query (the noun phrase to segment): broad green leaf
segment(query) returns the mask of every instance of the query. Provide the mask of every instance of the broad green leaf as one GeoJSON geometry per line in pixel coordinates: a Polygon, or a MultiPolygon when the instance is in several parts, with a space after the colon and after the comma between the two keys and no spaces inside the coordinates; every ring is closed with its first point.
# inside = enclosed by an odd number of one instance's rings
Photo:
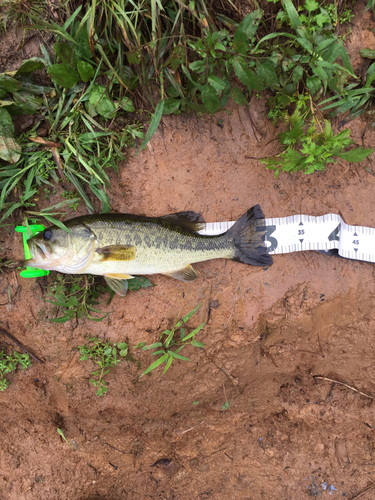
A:
{"type": "Polygon", "coordinates": [[[305,38],[299,37],[298,36],[297,40],[302,47],[307,51],[310,53],[314,52],[313,51],[313,46],[311,42],[305,38]]]}
{"type": "Polygon", "coordinates": [[[108,97],[106,93],[106,89],[103,85],[93,84],[90,90],[89,97],[89,103],[97,112],[99,114],[105,118],[113,118],[116,110],[115,104],[108,97]]]}
{"type": "Polygon", "coordinates": [[[314,75],[316,76],[326,84],[328,80],[328,75],[327,73],[322,67],[313,65],[312,68],[314,75]]]}
{"type": "MultiPolygon", "coordinates": [[[[233,40],[233,50],[238,54],[245,55],[247,50],[249,46],[249,38],[247,35],[240,26],[236,29],[233,40]]],[[[190,69],[192,69],[191,66],[190,69]]]]}
{"type": "Polygon", "coordinates": [[[141,59],[141,51],[140,49],[136,49],[136,50],[126,52],[126,54],[129,64],[139,64],[139,63],[141,59]]]}
{"type": "Polygon", "coordinates": [[[257,67],[257,75],[266,85],[271,87],[279,85],[279,81],[278,77],[276,73],[274,64],[268,60],[258,62],[257,67]]]}
{"type": "Polygon", "coordinates": [[[15,141],[13,137],[14,131],[14,126],[10,115],[5,108],[0,108],[0,158],[10,163],[16,163],[20,158],[22,149],[20,145],[15,141]]]}
{"type": "Polygon", "coordinates": [[[0,90],[3,90],[8,93],[15,92],[21,88],[23,83],[7,75],[1,74],[0,75],[0,90]]]}
{"type": "Polygon", "coordinates": [[[0,99],[2,99],[7,96],[7,92],[4,90],[0,89],[0,99]]]}
{"type": "Polygon", "coordinates": [[[327,38],[325,39],[317,45],[316,49],[315,49],[318,54],[322,53],[324,49],[325,49],[337,40],[335,37],[330,37],[332,38],[327,38]]]}
{"type": "Polygon", "coordinates": [[[246,63],[240,58],[233,59],[233,66],[235,70],[236,75],[243,84],[249,88],[249,90],[255,89],[256,90],[263,90],[264,87],[262,83],[254,72],[246,67],[246,63]]]}
{"type": "Polygon", "coordinates": [[[200,73],[201,72],[205,70],[206,65],[205,61],[201,60],[197,61],[195,61],[189,64],[189,69],[192,71],[200,73]]]}
{"type": "Polygon", "coordinates": [[[229,95],[237,104],[242,105],[248,106],[248,101],[246,97],[241,90],[237,87],[233,87],[230,92],[229,95]]]}
{"type": "Polygon", "coordinates": [[[95,72],[93,66],[89,63],[81,60],[77,62],[77,70],[83,82],[88,82],[94,76],[95,72]]]}
{"type": "Polygon", "coordinates": [[[65,64],[72,65],[73,63],[74,51],[72,47],[67,43],[61,41],[56,43],[53,46],[55,53],[60,59],[62,63],[67,63],[65,64]]]}
{"type": "Polygon", "coordinates": [[[360,51],[360,55],[364,58],[373,59],[375,59],[375,50],[370,50],[372,49],[365,48],[360,51]]]}
{"type": "Polygon", "coordinates": [[[324,120],[325,122],[324,136],[326,140],[329,140],[333,135],[332,127],[329,121],[328,120],[324,120]]]}
{"type": "Polygon", "coordinates": [[[36,70],[44,68],[45,66],[44,60],[41,58],[36,57],[28,59],[22,62],[20,67],[17,71],[15,76],[26,73],[31,73],[36,70]]]}
{"type": "Polygon", "coordinates": [[[29,114],[33,114],[37,112],[40,108],[43,102],[43,98],[35,95],[23,90],[19,90],[21,91],[13,93],[14,105],[10,106],[8,110],[10,114],[15,115],[29,114]]]}
{"type": "Polygon", "coordinates": [[[372,149],[368,149],[359,148],[343,153],[338,153],[335,155],[349,162],[358,162],[362,161],[367,158],[370,154],[372,154],[374,150],[372,149]]]}
{"type": "Polygon", "coordinates": [[[10,115],[5,109],[0,109],[0,135],[7,137],[13,137],[13,135],[15,131],[14,125],[10,115]]]}
{"type": "Polygon", "coordinates": [[[309,90],[312,95],[314,95],[321,89],[322,85],[322,84],[319,78],[315,76],[314,76],[306,79],[306,83],[309,90]]]}
{"type": "Polygon", "coordinates": [[[292,77],[293,83],[297,84],[301,79],[303,75],[303,67],[299,65],[297,65],[294,69],[292,77]]]}
{"type": "Polygon", "coordinates": [[[126,96],[125,95],[119,103],[121,108],[122,109],[128,112],[134,112],[135,110],[134,106],[130,98],[126,96]]]}
{"type": "Polygon", "coordinates": [[[181,104],[181,99],[176,99],[172,97],[168,97],[170,98],[165,99],[163,114],[172,114],[176,112],[179,108],[181,104]]]}
{"type": "Polygon", "coordinates": [[[201,342],[194,340],[192,341],[191,342],[191,343],[193,346],[202,348],[205,347],[205,344],[201,342]]]}
{"type": "Polygon", "coordinates": [[[128,280],[128,287],[129,291],[135,291],[140,289],[141,288],[145,288],[155,286],[148,279],[141,277],[135,277],[135,278],[128,280]]]}
{"type": "Polygon", "coordinates": [[[375,9],[375,0],[369,0],[367,4],[366,5],[364,13],[365,11],[366,13],[366,11],[371,9],[375,9]]]}
{"type": "Polygon", "coordinates": [[[219,91],[223,91],[225,88],[226,87],[226,83],[220,78],[214,75],[209,75],[207,80],[210,85],[216,90],[219,91]]]}
{"type": "Polygon", "coordinates": [[[296,29],[297,28],[302,24],[299,16],[291,0],[284,0],[283,4],[284,8],[286,11],[290,20],[292,28],[296,29]]]}
{"type": "Polygon", "coordinates": [[[355,77],[354,71],[351,64],[348,54],[341,40],[340,39],[339,45],[340,43],[340,47],[339,54],[346,69],[349,71],[351,75],[355,77]]]}
{"type": "Polygon", "coordinates": [[[250,38],[254,36],[256,33],[261,19],[263,14],[262,10],[257,9],[252,12],[245,17],[240,23],[238,27],[239,28],[250,38]]]}
{"type": "Polygon", "coordinates": [[[77,44],[74,49],[76,57],[80,60],[85,59],[92,59],[93,55],[90,46],[89,37],[87,29],[87,25],[84,25],[77,36],[76,39],[77,44]]]}
{"type": "Polygon", "coordinates": [[[211,85],[207,84],[206,84],[203,89],[202,94],[202,101],[205,106],[210,113],[213,114],[220,108],[220,101],[215,90],[211,85]]]}
{"type": "Polygon", "coordinates": [[[305,3],[304,8],[310,13],[318,9],[319,8],[319,4],[314,0],[306,0],[305,3]]]}
{"type": "Polygon", "coordinates": [[[52,80],[60,86],[64,88],[70,89],[75,87],[78,83],[79,77],[78,73],[68,64],[63,63],[61,64],[54,64],[49,67],[47,72],[51,77],[52,80]]]}
{"type": "Polygon", "coordinates": [[[158,127],[163,113],[164,105],[164,100],[160,100],[157,105],[152,119],[149,127],[145,136],[145,138],[140,147],[140,150],[144,149],[144,148],[151,139],[155,133],[158,127]]]}

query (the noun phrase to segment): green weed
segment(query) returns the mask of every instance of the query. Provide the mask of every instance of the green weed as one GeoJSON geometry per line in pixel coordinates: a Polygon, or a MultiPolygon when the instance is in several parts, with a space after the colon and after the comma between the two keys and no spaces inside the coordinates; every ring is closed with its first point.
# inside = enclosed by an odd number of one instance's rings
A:
{"type": "Polygon", "coordinates": [[[72,319],[79,319],[84,317],[97,322],[101,321],[108,316],[109,312],[105,312],[98,309],[100,303],[97,299],[105,292],[110,293],[110,298],[107,303],[109,304],[114,294],[114,292],[107,287],[97,283],[94,276],[78,275],[80,276],[71,275],[67,276],[58,274],[53,283],[48,289],[45,300],[55,306],[56,310],[56,317],[49,321],[57,323],[64,323],[72,319]]]}
{"type": "Polygon", "coordinates": [[[108,392],[107,384],[103,381],[103,377],[109,373],[111,368],[117,365],[121,361],[121,357],[127,356],[128,352],[128,344],[124,343],[114,343],[113,345],[108,341],[105,342],[95,337],[89,339],[90,345],[79,346],[78,349],[81,354],[80,360],[86,361],[84,360],[92,359],[94,363],[98,365],[99,369],[91,373],[96,379],[90,379],[90,383],[94,385],[97,389],[97,395],[102,396],[108,392]],[[120,358],[117,357],[119,354],[120,358]]]}
{"type": "Polygon", "coordinates": [[[190,361],[190,360],[178,353],[188,345],[202,348],[205,345],[203,343],[195,340],[196,334],[205,326],[206,322],[202,324],[189,333],[186,332],[185,324],[197,311],[201,304],[200,304],[180,320],[176,324],[171,330],[165,330],[160,337],[160,341],[147,346],[143,341],[134,347],[135,349],[140,348],[142,351],[154,349],[158,349],[151,354],[158,356],[158,359],[147,368],[142,374],[140,378],[154,370],[165,362],[163,374],[168,370],[175,359],[190,361]],[[179,336],[175,333],[179,330],[179,336]]]}
{"type": "MultiPolygon", "coordinates": [[[[89,275],[67,275],[57,274],[52,285],[49,285],[45,300],[50,303],[55,307],[55,318],[49,321],[61,324],[73,319],[77,320],[83,318],[99,322],[105,318],[111,313],[103,311],[97,308],[105,301],[100,301],[100,297],[105,293],[109,293],[109,298],[106,302],[107,307],[110,304],[115,292],[107,286],[101,284],[97,277],[89,275]]],[[[128,291],[134,291],[153,286],[146,278],[140,277],[136,277],[128,281],[128,291]]]]}
{"type": "Polygon", "coordinates": [[[31,365],[29,354],[25,353],[21,354],[14,350],[12,354],[7,354],[7,352],[4,348],[0,353],[0,391],[4,391],[10,384],[8,380],[7,380],[4,375],[15,371],[19,365],[21,369],[25,369],[31,365]]]}

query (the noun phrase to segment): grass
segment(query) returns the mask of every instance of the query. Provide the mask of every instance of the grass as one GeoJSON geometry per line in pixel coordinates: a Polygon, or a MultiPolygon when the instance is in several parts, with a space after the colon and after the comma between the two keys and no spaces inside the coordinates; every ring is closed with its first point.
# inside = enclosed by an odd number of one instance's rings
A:
{"type": "MultiPolygon", "coordinates": [[[[12,22],[42,30],[53,37],[52,45],[41,44],[42,55],[22,62],[17,71],[0,75],[0,224],[9,224],[13,219],[32,220],[64,226],[60,220],[83,204],[89,213],[109,212],[110,171],[116,175],[129,147],[143,149],[157,129],[163,115],[189,112],[214,114],[227,108],[230,100],[248,109],[253,92],[268,94],[269,120],[284,122],[285,131],[278,136],[281,153],[276,157],[263,159],[266,168],[274,170],[276,175],[301,171],[307,174],[325,170],[328,164],[340,158],[353,162],[365,160],[374,150],[357,147],[350,139],[349,129],[334,134],[331,124],[333,116],[344,116],[345,123],[371,110],[375,96],[375,63],[370,64],[363,80],[355,74],[342,38],[337,35],[339,24],[352,20],[351,3],[308,0],[295,2],[272,0],[243,17],[239,4],[233,0],[221,0],[213,4],[200,0],[185,2],[178,0],[87,0],[79,4],[68,2],[61,5],[56,18],[36,0],[24,3],[17,0],[7,0],[8,11],[4,26],[12,22]],[[13,117],[32,113],[35,117],[33,127],[16,139],[13,117]],[[46,207],[46,192],[61,192],[62,201],[46,207]]],[[[55,302],[66,313],[55,320],[66,321],[71,318],[97,315],[97,290],[92,277],[87,282],[69,286],[55,302]]],[[[364,47],[360,55],[369,59],[375,58],[374,52],[364,47]]],[[[365,9],[375,8],[370,0],[365,9]]]]}
{"type": "MultiPolygon", "coordinates": [[[[202,304],[200,304],[182,318],[169,330],[163,331],[160,337],[160,341],[149,345],[144,342],[139,343],[132,348],[139,349],[143,351],[154,350],[153,355],[157,356],[157,360],[148,367],[142,374],[140,378],[147,374],[149,374],[161,365],[165,363],[163,374],[165,374],[175,360],[191,361],[178,353],[184,348],[189,345],[201,348],[205,345],[195,339],[196,334],[204,327],[206,322],[189,332],[187,330],[186,324],[198,310],[202,304]]],[[[81,353],[80,360],[86,361],[91,359],[99,368],[91,373],[95,378],[90,379],[90,383],[97,388],[97,396],[103,396],[108,392],[108,386],[104,379],[105,375],[124,358],[128,356],[129,345],[123,342],[111,344],[110,342],[101,340],[96,337],[92,337],[87,344],[78,347],[79,352],[81,353]]],[[[192,404],[197,404],[200,402],[195,402],[192,404]]]]}
{"type": "Polygon", "coordinates": [[[80,360],[86,361],[90,359],[100,367],[91,373],[94,378],[90,379],[90,383],[97,388],[97,396],[104,396],[108,391],[107,383],[103,381],[104,376],[110,373],[111,368],[117,365],[123,357],[127,356],[128,352],[128,344],[124,343],[114,344],[113,345],[108,341],[105,342],[95,337],[89,339],[89,344],[77,347],[80,353],[81,353],[80,360]],[[121,357],[119,359],[117,355],[121,357]]]}
{"type": "Polygon", "coordinates": [[[148,345],[142,341],[134,347],[135,349],[139,348],[143,351],[150,350],[154,350],[153,355],[157,356],[156,361],[151,364],[142,374],[140,378],[147,374],[148,374],[163,364],[165,364],[163,374],[165,374],[175,360],[191,361],[189,359],[178,353],[188,345],[190,345],[201,348],[205,346],[203,343],[196,340],[195,339],[196,334],[205,326],[206,322],[197,327],[190,332],[186,332],[185,324],[198,310],[201,305],[200,304],[192,310],[174,325],[171,330],[167,330],[163,331],[158,342],[148,345]]]}
{"type": "Polygon", "coordinates": [[[3,349],[0,353],[0,391],[4,391],[9,387],[10,383],[6,378],[5,375],[16,371],[17,367],[19,367],[23,370],[27,368],[31,365],[29,354],[25,353],[19,353],[14,350],[13,353],[8,353],[7,349],[3,349]]]}

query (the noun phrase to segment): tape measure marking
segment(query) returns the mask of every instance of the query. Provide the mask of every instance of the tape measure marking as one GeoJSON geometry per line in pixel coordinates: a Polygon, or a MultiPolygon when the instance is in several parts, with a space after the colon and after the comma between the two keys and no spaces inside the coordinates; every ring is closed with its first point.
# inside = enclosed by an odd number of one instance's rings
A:
{"type": "MultiPolygon", "coordinates": [[[[281,218],[265,219],[266,230],[265,243],[270,254],[279,254],[310,250],[325,251],[337,249],[340,256],[351,259],[371,262],[375,262],[375,228],[347,225],[338,214],[328,214],[317,217],[305,215],[298,215],[281,218]]],[[[206,235],[216,235],[227,231],[235,222],[223,222],[207,223],[205,229],[199,232],[206,235]]]]}

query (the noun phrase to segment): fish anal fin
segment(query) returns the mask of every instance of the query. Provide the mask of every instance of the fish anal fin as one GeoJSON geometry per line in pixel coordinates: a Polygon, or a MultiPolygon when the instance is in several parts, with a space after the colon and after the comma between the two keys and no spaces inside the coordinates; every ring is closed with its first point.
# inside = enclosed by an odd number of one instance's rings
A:
{"type": "Polygon", "coordinates": [[[136,247],[129,245],[111,245],[105,247],[97,248],[95,252],[102,256],[102,261],[128,261],[136,259],[136,247]]]}
{"type": "Polygon", "coordinates": [[[188,265],[182,269],[169,273],[163,273],[178,280],[183,281],[193,281],[195,280],[199,277],[193,267],[190,264],[188,265]]]}
{"type": "Polygon", "coordinates": [[[117,279],[111,278],[107,276],[103,276],[107,284],[112,290],[118,294],[123,297],[127,294],[128,288],[128,281],[125,279],[117,279]]]}
{"type": "Polygon", "coordinates": [[[106,273],[104,276],[104,278],[108,278],[117,280],[126,279],[126,280],[135,278],[134,277],[134,276],[123,273],[106,273]]]}
{"type": "Polygon", "coordinates": [[[159,219],[173,223],[185,228],[191,231],[198,231],[205,228],[205,222],[201,214],[193,211],[187,211],[171,214],[169,214],[159,218],[159,219]]]}

